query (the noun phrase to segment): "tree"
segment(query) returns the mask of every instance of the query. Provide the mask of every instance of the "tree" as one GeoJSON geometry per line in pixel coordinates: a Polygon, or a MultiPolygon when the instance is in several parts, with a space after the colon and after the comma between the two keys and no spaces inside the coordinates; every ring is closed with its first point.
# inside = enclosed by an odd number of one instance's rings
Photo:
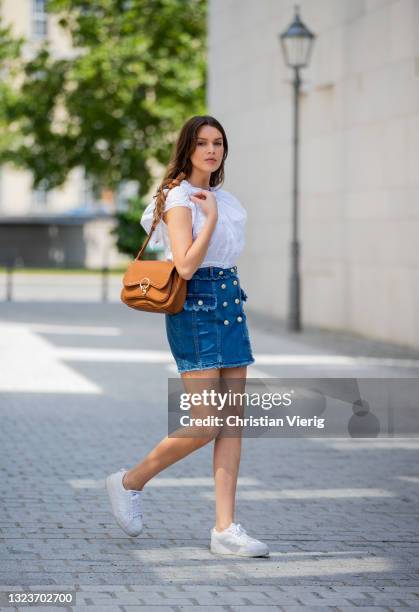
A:
{"type": "Polygon", "coordinates": [[[21,69],[21,53],[23,42],[23,38],[14,38],[10,27],[6,27],[0,22],[0,152],[5,151],[11,147],[15,133],[15,126],[9,124],[8,109],[12,107],[16,101],[16,94],[13,85],[21,69]]]}
{"type": "MultiPolygon", "coordinates": [[[[116,212],[117,226],[110,231],[116,238],[116,245],[120,253],[136,256],[147,236],[146,232],[139,222],[143,212],[148,203],[144,198],[138,197],[130,199],[127,210],[116,212]]],[[[142,259],[155,259],[156,255],[156,251],[151,251],[146,249],[142,256],[142,259]]]]}
{"type": "Polygon", "coordinates": [[[205,36],[206,4],[203,0],[49,0],[48,11],[57,15],[62,28],[70,34],[74,49],[72,56],[57,59],[45,43],[24,66],[24,77],[17,96],[6,103],[6,115],[9,123],[18,126],[17,136],[5,151],[0,152],[0,161],[9,161],[33,171],[34,187],[40,186],[49,189],[62,185],[73,168],[82,166],[96,189],[105,187],[114,189],[124,180],[138,181],[142,195],[148,192],[152,180],[151,171],[153,163],[167,164],[175,136],[182,122],[192,115],[205,113],[205,36]]]}

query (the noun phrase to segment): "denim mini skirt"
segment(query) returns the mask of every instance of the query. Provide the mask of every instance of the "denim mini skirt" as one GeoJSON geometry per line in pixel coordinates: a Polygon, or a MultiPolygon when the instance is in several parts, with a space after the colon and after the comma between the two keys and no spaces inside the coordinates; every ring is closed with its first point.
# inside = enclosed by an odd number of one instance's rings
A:
{"type": "Polygon", "coordinates": [[[165,314],[166,330],[169,344],[179,372],[217,368],[237,367],[252,364],[254,360],[243,303],[248,299],[245,291],[241,288],[236,266],[229,268],[211,266],[197,269],[191,279],[187,281],[187,292],[183,310],[175,314],[165,314]]]}

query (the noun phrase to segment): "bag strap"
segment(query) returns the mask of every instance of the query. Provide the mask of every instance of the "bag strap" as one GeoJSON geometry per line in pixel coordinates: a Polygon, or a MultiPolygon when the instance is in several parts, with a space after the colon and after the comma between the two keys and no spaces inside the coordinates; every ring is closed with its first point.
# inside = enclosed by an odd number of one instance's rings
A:
{"type": "MultiPolygon", "coordinates": [[[[164,207],[163,210],[159,217],[153,218],[152,227],[151,225],[150,231],[135,259],[136,260],[140,260],[144,252],[151,237],[153,232],[162,218],[164,211],[164,207]]],[[[166,199],[169,191],[172,187],[179,186],[181,181],[186,177],[185,173],[181,172],[176,178],[171,180],[168,186],[168,191],[164,194],[166,199]]]]}
{"type": "Polygon", "coordinates": [[[135,258],[135,260],[140,260],[147,245],[150,239],[152,234],[156,227],[160,219],[154,219],[151,227],[150,232],[144,242],[140,250],[135,258]]]}

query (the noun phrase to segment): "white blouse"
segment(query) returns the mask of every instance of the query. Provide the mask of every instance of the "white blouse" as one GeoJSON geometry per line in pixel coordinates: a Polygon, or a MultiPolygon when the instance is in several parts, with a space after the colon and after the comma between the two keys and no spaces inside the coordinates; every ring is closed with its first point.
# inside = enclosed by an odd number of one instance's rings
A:
{"type": "MultiPolygon", "coordinates": [[[[213,266],[227,268],[234,266],[245,245],[245,228],[247,217],[247,213],[237,198],[225,190],[215,187],[209,189],[215,194],[218,208],[218,219],[210,241],[206,255],[199,267],[206,267],[213,266]]],[[[192,201],[189,196],[199,191],[200,188],[192,186],[188,181],[183,180],[180,185],[171,189],[166,199],[164,212],[176,206],[183,206],[189,208],[192,213],[192,229],[193,241],[199,235],[206,218],[200,206],[192,201]]],[[[148,244],[152,247],[160,245],[164,246],[166,259],[173,261],[167,225],[162,218],[154,231],[148,244]]],[[[144,211],[140,223],[148,234],[152,225],[155,200],[154,198],[144,211]]],[[[167,193],[167,188],[163,191],[167,193]]]]}

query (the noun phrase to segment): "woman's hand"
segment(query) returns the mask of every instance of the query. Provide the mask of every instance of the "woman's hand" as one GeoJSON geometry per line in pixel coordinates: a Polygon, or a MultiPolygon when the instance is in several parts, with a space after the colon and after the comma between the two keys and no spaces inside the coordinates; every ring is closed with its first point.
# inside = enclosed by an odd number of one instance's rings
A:
{"type": "Polygon", "coordinates": [[[208,190],[201,189],[201,190],[192,195],[189,196],[192,201],[200,207],[204,214],[208,217],[218,218],[218,207],[216,199],[214,193],[208,190]]]}

